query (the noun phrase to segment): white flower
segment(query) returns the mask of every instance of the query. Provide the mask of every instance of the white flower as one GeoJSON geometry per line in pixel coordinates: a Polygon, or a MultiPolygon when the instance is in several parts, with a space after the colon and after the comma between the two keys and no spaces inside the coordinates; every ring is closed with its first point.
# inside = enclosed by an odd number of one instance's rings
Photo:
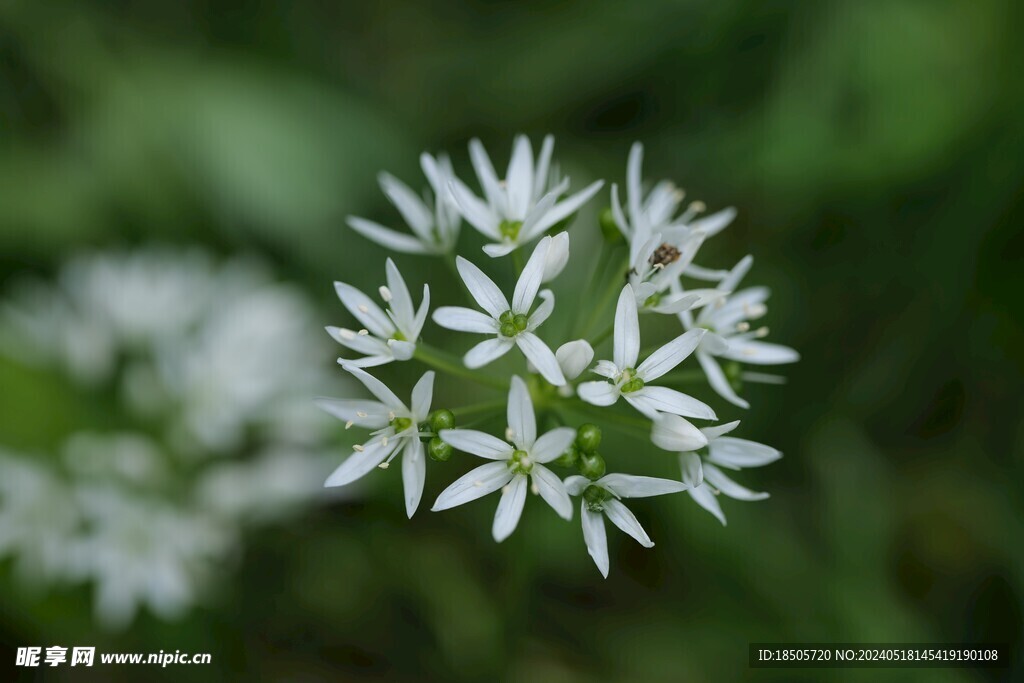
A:
{"type": "Polygon", "coordinates": [[[579,376],[590,364],[593,359],[594,351],[592,347],[586,340],[581,339],[565,343],[557,349],[555,355],[561,370],[566,379],[571,380],[579,376]]]}
{"type": "Polygon", "coordinates": [[[681,416],[670,414],[660,414],[653,420],[651,438],[653,443],[660,448],[674,452],[679,452],[696,450],[707,445],[707,439],[703,432],[681,416]]]}
{"type": "Polygon", "coordinates": [[[429,286],[424,284],[421,306],[416,310],[405,282],[393,261],[388,257],[386,264],[387,285],[379,288],[380,296],[389,307],[385,313],[369,296],[352,286],[341,282],[335,282],[336,292],[342,303],[364,327],[357,332],[346,328],[328,327],[327,331],[335,340],[350,349],[367,355],[360,359],[344,361],[358,367],[372,367],[395,361],[409,360],[415,352],[416,344],[425,322],[430,302],[429,286]]]}
{"type": "Polygon", "coordinates": [[[596,181],[581,191],[561,200],[560,196],[568,190],[569,182],[567,178],[553,188],[549,186],[549,170],[554,141],[550,135],[546,137],[535,166],[531,145],[524,135],[516,137],[505,180],[499,180],[489,157],[479,140],[473,139],[469,145],[472,162],[486,199],[480,199],[457,179],[452,179],[451,188],[456,202],[465,220],[494,243],[484,246],[484,252],[493,257],[503,256],[528,243],[574,213],[600,189],[604,181],[596,181]]]}
{"type": "Polygon", "coordinates": [[[636,365],[640,348],[640,338],[637,309],[632,288],[627,283],[618,300],[614,325],[613,361],[600,360],[593,371],[609,380],[580,383],[577,391],[581,399],[595,405],[606,406],[614,404],[620,396],[644,415],[653,418],[660,412],[702,419],[716,419],[714,411],[707,405],[690,396],[669,388],[647,385],[652,381],[668,373],[694,351],[704,334],[704,330],[690,330],[656,350],[640,366],[636,365]]]}
{"type": "Polygon", "coordinates": [[[495,540],[501,542],[515,530],[525,503],[527,480],[531,479],[533,492],[540,495],[563,519],[572,519],[571,503],[562,481],[544,465],[559,457],[573,441],[576,433],[574,429],[565,427],[553,429],[538,438],[534,410],[526,385],[518,376],[512,376],[507,408],[508,426],[506,438],[511,444],[483,432],[459,429],[441,430],[440,437],[456,449],[493,461],[472,470],[453,483],[440,494],[431,510],[436,511],[444,510],[475,500],[500,489],[502,494],[495,516],[492,531],[495,540]]]}
{"type": "Polygon", "coordinates": [[[425,478],[425,450],[421,441],[420,424],[428,419],[432,400],[434,371],[427,371],[414,386],[409,408],[381,382],[364,371],[350,364],[344,364],[344,368],[363,383],[378,400],[344,399],[318,399],[317,404],[325,411],[346,422],[346,429],[352,425],[374,430],[371,440],[353,449],[353,453],[332,473],[325,483],[327,487],[347,485],[361,478],[377,467],[386,469],[396,455],[402,451],[402,475],[407,514],[411,519],[421,499],[425,478]]]}
{"type": "Polygon", "coordinates": [[[514,346],[518,346],[525,356],[548,382],[556,386],[565,385],[565,379],[553,352],[534,332],[552,313],[554,306],[554,296],[550,290],[539,291],[552,238],[546,236],[538,244],[517,281],[511,305],[494,282],[477,267],[464,258],[457,257],[457,268],[471,295],[487,315],[472,309],[461,307],[440,307],[433,314],[434,321],[441,326],[452,330],[482,334],[493,334],[495,338],[479,343],[466,353],[463,360],[467,367],[479,368],[504,355],[514,346]],[[543,301],[531,314],[530,310],[538,295],[543,301]]]}
{"type": "Polygon", "coordinates": [[[643,311],[648,310],[666,314],[677,313],[705,305],[712,301],[719,300],[726,292],[719,289],[697,289],[684,292],[673,288],[683,272],[691,263],[694,256],[706,237],[703,233],[698,231],[685,235],[674,242],[664,241],[661,233],[656,233],[648,238],[640,247],[629,271],[629,282],[633,289],[638,310],[643,311]]]}
{"type": "Polygon", "coordinates": [[[675,216],[678,207],[684,197],[684,192],[668,181],[662,181],[656,184],[647,197],[643,197],[641,171],[644,147],[638,141],[631,148],[627,164],[627,205],[625,213],[619,199],[617,186],[613,183],[611,192],[613,217],[619,229],[630,245],[630,262],[635,262],[642,245],[655,233],[662,233],[667,240],[674,241],[698,230],[706,237],[713,236],[729,225],[736,215],[735,209],[728,208],[698,220],[693,219],[705,209],[702,202],[692,202],[682,215],[675,216]]]}
{"type": "Polygon", "coordinates": [[[692,451],[682,452],[680,456],[683,483],[693,487],[688,491],[692,498],[702,507],[711,513],[725,526],[726,520],[716,496],[720,493],[737,500],[756,501],[768,498],[770,494],[763,492],[756,492],[739,485],[723,473],[720,467],[738,471],[744,468],[764,466],[781,458],[782,454],[774,448],[748,440],[722,436],[734,430],[739,424],[739,420],[701,430],[707,440],[707,454],[703,457],[692,451]]]}
{"type": "MultiPolygon", "coordinates": [[[[695,354],[712,388],[727,401],[744,408],[749,408],[749,403],[737,395],[715,357],[755,365],[773,365],[799,361],[799,353],[786,346],[760,341],[769,332],[766,327],[751,329],[750,321],[758,319],[768,311],[764,303],[771,292],[765,287],[755,287],[734,291],[752,264],[752,256],[747,256],[738,263],[719,284],[720,289],[734,292],[706,306],[695,319],[689,311],[679,312],[679,318],[686,330],[701,328],[708,330],[695,354]]],[[[746,373],[741,377],[750,381],[776,382],[775,376],[756,373],[746,373]]],[[[682,293],[681,286],[675,284],[676,293],[682,293]]]]}
{"type": "Polygon", "coordinates": [[[687,484],[666,479],[620,474],[608,474],[595,481],[576,475],[570,476],[564,482],[567,492],[574,496],[581,496],[581,519],[584,537],[588,551],[603,576],[607,578],[609,567],[609,559],[604,521],[602,515],[607,516],[612,523],[645,547],[651,548],[654,544],[631,511],[621,502],[620,498],[640,498],[684,491],[691,487],[687,484]]]}
{"type": "Polygon", "coordinates": [[[451,252],[457,242],[461,220],[451,195],[449,187],[454,176],[449,158],[443,154],[436,158],[424,153],[420,158],[422,169],[433,191],[433,202],[429,195],[423,200],[405,184],[387,173],[379,174],[379,183],[384,193],[395,206],[415,236],[411,236],[382,226],[375,222],[350,215],[347,221],[351,228],[368,239],[396,252],[419,254],[442,254],[451,252]]]}
{"type": "Polygon", "coordinates": [[[569,237],[568,233],[563,231],[553,236],[552,241],[545,260],[544,270],[544,274],[542,278],[542,283],[546,283],[555,279],[564,269],[568,262],[569,256],[569,237]]]}

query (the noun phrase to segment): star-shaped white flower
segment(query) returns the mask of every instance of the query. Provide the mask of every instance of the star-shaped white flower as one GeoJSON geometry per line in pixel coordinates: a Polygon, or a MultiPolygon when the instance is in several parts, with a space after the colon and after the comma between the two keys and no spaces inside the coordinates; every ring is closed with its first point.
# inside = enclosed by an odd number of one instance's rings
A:
{"type": "Polygon", "coordinates": [[[640,348],[639,324],[635,297],[631,287],[628,283],[623,289],[618,300],[614,324],[613,361],[599,360],[593,371],[609,380],[584,382],[576,389],[580,398],[594,405],[607,406],[614,404],[620,396],[644,415],[653,419],[659,412],[702,419],[716,419],[715,413],[709,406],[686,394],[666,387],[652,386],[648,383],[668,373],[694,351],[704,334],[704,330],[696,329],[686,332],[655,351],[640,366],[636,365],[640,348]]]}
{"type": "Polygon", "coordinates": [[[706,236],[698,230],[672,241],[665,241],[661,233],[655,233],[640,247],[629,271],[628,278],[634,293],[638,310],[668,314],[677,313],[706,305],[713,301],[720,300],[727,292],[720,289],[696,289],[685,291],[673,287],[691,262],[706,236]]]}
{"type": "Polygon", "coordinates": [[[353,452],[327,479],[325,486],[330,487],[347,485],[361,478],[377,467],[386,469],[393,458],[402,452],[402,474],[407,515],[411,518],[419,505],[425,481],[425,453],[421,438],[420,424],[428,420],[432,399],[434,371],[426,371],[413,388],[410,406],[406,406],[387,386],[364,371],[346,362],[343,367],[361,382],[379,400],[322,398],[317,400],[318,407],[346,422],[346,428],[356,426],[373,430],[371,441],[353,447],[353,452]]]}
{"type": "Polygon", "coordinates": [[[569,188],[568,178],[551,188],[549,181],[550,164],[554,141],[550,135],[545,138],[536,165],[529,140],[523,134],[515,138],[513,150],[504,181],[499,180],[485,149],[478,139],[471,140],[469,147],[472,162],[486,199],[480,199],[458,179],[452,179],[451,187],[456,203],[466,221],[494,243],[484,246],[484,252],[493,257],[504,256],[521,246],[527,244],[575,212],[599,190],[604,181],[596,181],[584,189],[564,199],[559,199],[569,188]]]}
{"type": "MultiPolygon", "coordinates": [[[[700,430],[707,440],[707,452],[703,456],[692,450],[685,450],[679,454],[683,483],[691,487],[688,492],[698,504],[712,514],[725,526],[726,519],[717,499],[719,493],[736,500],[756,501],[768,498],[769,494],[765,492],[756,492],[739,485],[725,474],[719,467],[738,471],[745,468],[764,466],[781,458],[782,454],[772,447],[744,439],[723,436],[736,428],[741,422],[736,421],[700,430]]],[[[661,444],[663,448],[668,445],[663,438],[661,444]]]]}
{"type": "Polygon", "coordinates": [[[495,540],[501,542],[515,530],[524,506],[529,478],[534,493],[538,494],[564,519],[572,519],[572,506],[562,480],[544,465],[559,457],[575,439],[576,431],[569,427],[556,428],[538,438],[534,410],[526,385],[519,377],[513,375],[508,400],[507,415],[509,424],[505,441],[480,431],[459,429],[441,430],[440,437],[456,449],[493,461],[472,470],[453,483],[440,494],[432,509],[438,511],[464,504],[500,489],[502,494],[495,516],[492,531],[495,540]]]}
{"type": "Polygon", "coordinates": [[[414,354],[417,341],[425,323],[430,301],[429,285],[424,284],[421,306],[416,310],[405,282],[391,258],[386,261],[386,273],[387,285],[380,287],[379,293],[388,307],[386,313],[369,297],[351,285],[340,282],[335,283],[336,292],[342,303],[364,327],[357,332],[347,328],[327,327],[328,333],[338,342],[350,349],[367,355],[363,358],[344,361],[358,367],[372,367],[395,361],[409,360],[414,354]]]}
{"type": "Polygon", "coordinates": [[[661,233],[668,241],[674,241],[692,232],[700,231],[706,237],[713,236],[729,225],[737,213],[731,207],[700,219],[694,220],[705,208],[702,202],[692,202],[681,215],[675,215],[685,193],[667,180],[659,181],[645,199],[642,188],[642,177],[643,146],[637,141],[631,148],[627,164],[627,204],[625,212],[619,200],[617,185],[613,184],[611,192],[613,217],[620,231],[630,245],[630,262],[635,261],[643,244],[654,234],[661,233]]]}
{"type": "Polygon", "coordinates": [[[394,251],[415,254],[442,254],[451,252],[457,241],[462,219],[451,195],[450,185],[454,176],[449,158],[445,154],[435,158],[425,153],[420,156],[421,166],[433,191],[433,200],[429,194],[422,199],[404,183],[387,173],[379,174],[379,183],[384,193],[397,209],[414,234],[410,235],[387,228],[375,222],[351,215],[347,220],[351,228],[368,239],[394,251]]]}
{"type": "MultiPolygon", "coordinates": [[[[751,329],[750,321],[758,319],[768,311],[765,303],[771,291],[766,287],[753,287],[734,291],[752,264],[752,256],[747,256],[738,263],[719,284],[719,289],[734,293],[707,304],[695,319],[690,311],[681,311],[678,316],[685,329],[708,329],[695,354],[711,386],[722,398],[742,408],[749,408],[749,403],[736,393],[716,357],[741,363],[756,365],[772,365],[796,362],[800,357],[798,352],[786,346],[760,341],[769,332],[766,327],[751,329]]],[[[749,381],[775,383],[785,381],[782,377],[760,373],[744,373],[740,377],[749,381]]],[[[678,295],[686,295],[677,283],[673,286],[678,295]]]]}
{"type": "Polygon", "coordinates": [[[457,268],[470,294],[486,313],[463,307],[440,307],[433,314],[434,321],[440,326],[457,331],[494,335],[494,337],[478,344],[466,353],[463,360],[466,366],[472,368],[481,367],[504,355],[514,346],[518,346],[525,356],[548,382],[556,386],[565,385],[565,379],[553,351],[533,332],[553,313],[554,297],[550,290],[539,291],[553,238],[545,237],[539,242],[519,278],[515,288],[511,305],[494,282],[468,260],[457,257],[457,268]],[[531,309],[538,294],[542,302],[531,314],[531,309]]]}
{"type": "Polygon", "coordinates": [[[603,515],[616,526],[643,546],[649,548],[655,545],[631,511],[621,502],[620,498],[641,498],[689,490],[690,485],[677,481],[651,477],[620,474],[608,474],[595,481],[576,475],[570,476],[564,482],[566,490],[571,496],[581,496],[581,518],[583,533],[588,551],[603,576],[607,579],[609,568],[609,557],[603,515]]]}

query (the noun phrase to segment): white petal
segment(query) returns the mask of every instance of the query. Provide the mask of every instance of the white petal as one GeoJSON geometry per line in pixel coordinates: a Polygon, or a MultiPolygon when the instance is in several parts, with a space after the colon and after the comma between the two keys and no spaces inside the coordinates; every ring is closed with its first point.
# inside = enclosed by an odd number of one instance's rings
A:
{"type": "Polygon", "coordinates": [[[568,232],[561,232],[553,237],[550,248],[546,257],[542,282],[549,282],[557,277],[564,269],[568,262],[570,242],[568,232]]]}
{"type": "Polygon", "coordinates": [[[633,238],[632,231],[622,209],[618,194],[618,188],[616,184],[613,184],[611,190],[611,207],[614,220],[622,235],[626,238],[627,242],[632,242],[633,238]]]}
{"type": "Polygon", "coordinates": [[[618,368],[613,362],[606,360],[599,360],[592,372],[608,379],[613,379],[618,376],[622,369],[618,368]]]}
{"type": "Polygon", "coordinates": [[[493,210],[478,198],[457,178],[452,178],[449,182],[449,189],[460,213],[467,222],[484,235],[492,239],[500,239],[501,237],[498,227],[499,218],[494,214],[493,210]]]}
{"type": "Polygon", "coordinates": [[[741,422],[740,420],[730,422],[703,428],[701,430],[708,439],[709,442],[735,430],[741,422]]]}
{"type": "Polygon", "coordinates": [[[688,493],[699,505],[712,514],[725,526],[726,524],[726,519],[716,496],[711,490],[710,485],[706,484],[690,489],[688,493]]]}
{"type": "Polygon", "coordinates": [[[396,328],[391,320],[374,301],[357,289],[345,283],[335,282],[335,288],[338,296],[343,304],[360,323],[376,336],[386,338],[393,336],[396,328]]]}
{"type": "Polygon", "coordinates": [[[324,328],[333,339],[347,348],[368,355],[381,355],[388,356],[392,355],[386,342],[369,334],[361,335],[351,330],[331,326],[324,328]]]}
{"type": "Polygon", "coordinates": [[[702,338],[699,350],[712,355],[719,355],[728,350],[729,342],[723,336],[717,333],[709,332],[702,338]]]}
{"type": "Polygon", "coordinates": [[[619,501],[614,499],[609,499],[603,503],[604,507],[604,514],[620,529],[645,547],[653,547],[654,544],[631,511],[619,501]]]}
{"type": "Polygon", "coordinates": [[[481,342],[470,349],[464,356],[463,361],[466,366],[473,369],[481,367],[504,355],[513,347],[514,343],[513,339],[499,338],[493,338],[481,342]]]}
{"type": "Polygon", "coordinates": [[[504,199],[505,194],[501,187],[496,173],[488,155],[480,140],[475,138],[470,141],[469,146],[471,161],[481,185],[492,207],[501,212],[507,212],[508,208],[504,199]]]}
{"type": "Polygon", "coordinates": [[[523,135],[517,135],[514,143],[513,150],[506,175],[506,186],[510,215],[521,219],[526,215],[531,199],[534,182],[533,175],[534,171],[532,149],[528,139],[523,135]]]}
{"type": "Polygon", "coordinates": [[[496,511],[492,528],[492,534],[496,542],[503,542],[515,529],[521,516],[525,502],[527,489],[527,476],[519,474],[514,476],[508,486],[504,489],[496,511]]]}
{"type": "Polygon", "coordinates": [[[497,334],[499,327],[498,323],[492,317],[475,310],[462,307],[447,306],[435,309],[432,317],[435,323],[447,329],[465,332],[488,334],[497,334]]]}
{"type": "Polygon", "coordinates": [[[546,236],[537,245],[519,277],[514,291],[512,303],[512,312],[528,314],[531,308],[543,278],[546,259],[551,246],[552,239],[546,236]]]}
{"type": "Polygon", "coordinates": [[[432,507],[432,511],[438,511],[455,507],[480,498],[503,487],[512,479],[513,475],[505,461],[488,463],[474,469],[461,477],[450,485],[440,494],[432,507]]]}
{"type": "Polygon", "coordinates": [[[531,457],[538,463],[547,463],[556,459],[569,448],[576,436],[576,431],[569,427],[560,427],[546,433],[537,439],[530,452],[531,457]]]}
{"type": "Polygon", "coordinates": [[[482,250],[489,256],[493,258],[498,258],[507,255],[518,248],[518,244],[511,242],[502,242],[504,243],[488,244],[482,247],[482,250]]]}
{"type": "Polygon", "coordinates": [[[404,279],[392,259],[388,258],[386,262],[386,280],[392,296],[389,307],[393,315],[393,319],[397,327],[408,335],[414,327],[415,315],[415,308],[407,286],[404,279]]]}
{"type": "Polygon", "coordinates": [[[637,223],[641,214],[641,171],[643,155],[643,145],[637,141],[631,147],[627,163],[627,199],[631,222],[637,223]]]}
{"type": "Polygon", "coordinates": [[[417,254],[425,254],[431,252],[426,246],[414,237],[384,227],[374,222],[353,216],[347,219],[349,226],[355,231],[370,240],[388,249],[402,253],[417,254]]]}
{"type": "Polygon", "coordinates": [[[680,463],[683,483],[687,484],[692,487],[699,487],[703,482],[703,469],[701,459],[696,453],[690,452],[680,454],[680,463]]]}
{"type": "Polygon", "coordinates": [[[636,368],[640,377],[645,381],[652,381],[668,373],[692,353],[696,348],[706,331],[700,327],[686,332],[658,349],[636,368]]]}
{"type": "Polygon", "coordinates": [[[799,353],[792,349],[782,345],[752,340],[738,342],[734,340],[729,342],[729,347],[724,353],[720,354],[724,357],[744,363],[758,365],[772,365],[796,362],[800,359],[799,353]]]}
{"type": "Polygon", "coordinates": [[[426,317],[429,310],[430,300],[430,292],[428,284],[424,284],[422,301],[414,319],[411,340],[418,339],[425,323],[426,317]]]}
{"type": "Polygon", "coordinates": [[[751,441],[732,437],[722,437],[709,442],[709,461],[720,466],[736,469],[762,466],[780,459],[782,455],[779,451],[772,447],[751,441]]]}
{"type": "Polygon", "coordinates": [[[723,290],[713,289],[693,289],[663,297],[653,309],[659,313],[672,314],[705,306],[721,299],[728,293],[723,290]]]}
{"type": "Polygon", "coordinates": [[[469,261],[461,257],[457,257],[456,261],[458,270],[470,293],[480,306],[496,320],[503,313],[511,309],[507,300],[495,283],[476,266],[469,261]]]}
{"type": "Polygon", "coordinates": [[[529,317],[527,331],[531,332],[535,330],[546,321],[553,311],[555,303],[554,293],[547,289],[539,291],[538,295],[542,301],[540,304],[529,317]]]}
{"type": "Polygon", "coordinates": [[[504,441],[486,433],[475,430],[459,429],[440,430],[439,436],[442,440],[458,450],[492,460],[507,460],[512,456],[513,447],[504,441]]]}
{"type": "Polygon", "coordinates": [[[379,429],[387,426],[389,419],[388,414],[392,409],[380,402],[357,399],[345,399],[317,398],[314,403],[321,409],[346,423],[351,422],[359,427],[371,429],[379,429]]]}
{"type": "Polygon", "coordinates": [[[391,390],[378,380],[364,371],[358,368],[347,365],[343,365],[344,369],[355,377],[376,397],[383,403],[389,406],[392,410],[402,413],[408,413],[408,409],[405,405],[391,390]]]}
{"type": "Polygon", "coordinates": [[[654,420],[651,437],[654,444],[662,449],[675,452],[692,451],[704,447],[708,442],[704,434],[687,420],[674,414],[661,414],[654,420]]]}
{"type": "Polygon", "coordinates": [[[740,485],[727,476],[719,469],[715,466],[707,462],[703,463],[703,471],[706,483],[710,484],[720,491],[725,495],[738,500],[751,501],[756,501],[768,498],[769,494],[765,492],[756,492],[740,485]]]}
{"type": "Polygon", "coordinates": [[[606,381],[592,381],[581,383],[577,388],[577,393],[580,398],[590,404],[600,406],[609,406],[614,404],[620,396],[620,391],[618,387],[606,381]]]}
{"type": "Polygon", "coordinates": [[[617,305],[614,323],[613,360],[619,368],[633,368],[636,363],[640,346],[639,322],[637,312],[635,296],[631,286],[627,284],[620,294],[617,305]]]}
{"type": "Polygon", "coordinates": [[[700,419],[712,420],[717,419],[715,412],[708,406],[702,402],[684,393],[664,387],[646,386],[638,391],[624,395],[636,407],[643,412],[656,411],[700,419]]]}
{"type": "Polygon", "coordinates": [[[380,440],[376,440],[359,451],[354,451],[328,478],[325,483],[325,487],[343,486],[351,483],[364,476],[375,468],[400,446],[400,442],[389,442],[389,446],[384,446],[380,440]]]}
{"type": "Polygon", "coordinates": [[[405,184],[396,178],[385,172],[381,172],[378,177],[379,183],[384,193],[402,215],[405,221],[422,240],[428,239],[433,223],[433,213],[416,194],[405,184]]]}
{"type": "Polygon", "coordinates": [[[432,401],[433,388],[435,373],[432,371],[427,371],[420,379],[413,388],[411,399],[411,409],[412,417],[418,421],[425,420],[428,415],[432,401]]]}
{"type": "Polygon", "coordinates": [[[581,339],[565,343],[556,350],[555,356],[564,377],[569,380],[577,378],[592,362],[594,354],[594,350],[586,340],[581,339]]]}
{"type": "Polygon", "coordinates": [[[747,255],[737,263],[737,264],[723,280],[719,284],[719,288],[728,291],[736,291],[739,284],[742,279],[749,271],[752,265],[753,259],[752,255],[747,255]]]}
{"type": "Polygon", "coordinates": [[[694,279],[713,282],[718,282],[728,275],[728,271],[716,269],[710,269],[691,264],[684,269],[683,274],[694,279]]]}
{"type": "Polygon", "coordinates": [[[572,496],[580,496],[586,488],[592,484],[591,480],[580,475],[571,475],[565,479],[563,483],[567,492],[572,496]]]}
{"type": "Polygon", "coordinates": [[[572,504],[562,481],[550,470],[542,465],[536,464],[531,471],[532,482],[536,485],[540,496],[564,519],[570,520],[572,516],[572,504]]]}
{"type": "Polygon", "coordinates": [[[402,458],[402,467],[403,485],[407,514],[410,519],[417,509],[422,496],[425,479],[425,456],[422,442],[417,437],[405,440],[407,441],[402,458]]]}
{"type": "Polygon", "coordinates": [[[749,407],[749,403],[736,394],[724,372],[718,363],[711,355],[698,351],[696,356],[705,374],[712,389],[723,398],[733,404],[745,409],[749,407]]]}
{"type": "Polygon", "coordinates": [[[566,382],[554,354],[547,345],[531,332],[522,332],[516,336],[515,341],[523,353],[547,382],[555,386],[564,386],[566,382]]]}
{"type": "Polygon", "coordinates": [[[390,363],[396,360],[393,354],[389,354],[385,355],[377,355],[354,359],[338,358],[338,363],[344,366],[350,366],[360,368],[364,368],[375,367],[390,363]]]}
{"type": "Polygon", "coordinates": [[[389,340],[388,346],[395,360],[402,361],[410,360],[413,356],[416,348],[416,344],[409,341],[389,340]]]}
{"type": "Polygon", "coordinates": [[[507,406],[507,413],[508,425],[512,433],[512,440],[521,450],[530,450],[536,440],[536,424],[534,410],[528,389],[522,379],[517,376],[512,376],[507,406]]]}
{"type": "Polygon", "coordinates": [[[586,508],[586,504],[584,501],[581,506],[581,516],[584,539],[589,553],[603,576],[607,578],[609,567],[609,559],[603,514],[590,511],[586,508]]]}
{"type": "Polygon", "coordinates": [[[603,185],[603,181],[599,180],[592,183],[582,190],[557,203],[554,207],[543,216],[533,228],[533,233],[538,234],[548,229],[574,213],[597,193],[603,185]]]}
{"type": "Polygon", "coordinates": [[[561,194],[568,188],[569,182],[565,179],[541,198],[529,211],[523,221],[517,240],[521,244],[531,241],[545,231],[551,225],[544,222],[546,217],[554,206],[561,194]]]}
{"type": "Polygon", "coordinates": [[[550,162],[552,155],[554,143],[554,137],[551,135],[546,135],[542,143],[541,149],[538,155],[537,165],[533,180],[533,187],[531,193],[531,198],[537,198],[543,195],[549,179],[549,174],[550,162]]]}
{"type": "Polygon", "coordinates": [[[736,215],[736,211],[734,207],[729,207],[694,221],[688,225],[692,230],[704,232],[707,237],[711,237],[719,233],[735,219],[736,215]]]}
{"type": "Polygon", "coordinates": [[[680,481],[651,477],[630,475],[614,473],[606,475],[598,480],[597,484],[619,497],[631,498],[648,497],[678,492],[685,490],[690,487],[680,481]]]}

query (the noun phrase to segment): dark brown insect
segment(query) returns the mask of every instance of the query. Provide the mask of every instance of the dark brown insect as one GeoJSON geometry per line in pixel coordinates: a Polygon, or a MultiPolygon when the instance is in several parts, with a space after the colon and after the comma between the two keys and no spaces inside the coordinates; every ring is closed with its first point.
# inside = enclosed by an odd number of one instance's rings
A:
{"type": "Polygon", "coordinates": [[[677,248],[672,245],[667,243],[662,243],[653,253],[649,259],[649,263],[653,266],[658,267],[658,266],[665,267],[677,261],[680,257],[681,253],[677,248]]]}

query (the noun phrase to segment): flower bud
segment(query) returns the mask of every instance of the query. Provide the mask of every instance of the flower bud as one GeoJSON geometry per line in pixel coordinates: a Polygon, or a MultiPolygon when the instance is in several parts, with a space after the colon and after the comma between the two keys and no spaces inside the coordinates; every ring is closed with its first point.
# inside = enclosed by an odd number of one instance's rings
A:
{"type": "Polygon", "coordinates": [[[552,462],[556,465],[564,467],[572,467],[576,465],[580,455],[575,445],[570,445],[568,449],[564,452],[556,459],[552,462]]]}
{"type": "Polygon", "coordinates": [[[555,279],[563,270],[568,262],[569,254],[569,237],[567,232],[562,232],[553,236],[547,252],[544,265],[544,273],[541,281],[545,283],[555,279]]]}
{"type": "Polygon", "coordinates": [[[582,425],[578,428],[575,443],[576,447],[583,453],[595,453],[600,444],[602,436],[602,432],[600,428],[593,424],[587,423],[582,425]]]}
{"type": "Polygon", "coordinates": [[[453,451],[453,447],[449,444],[445,442],[439,437],[433,437],[430,441],[427,448],[429,456],[435,461],[444,462],[451,458],[453,451]]]}
{"type": "Polygon", "coordinates": [[[596,453],[581,453],[577,466],[580,474],[592,480],[598,479],[604,475],[606,471],[606,465],[604,460],[600,454],[596,453]]]}
{"type": "Polygon", "coordinates": [[[439,432],[444,429],[452,429],[455,425],[455,416],[452,411],[445,409],[440,409],[433,412],[430,417],[430,426],[432,431],[439,432]]]}
{"type": "Polygon", "coordinates": [[[586,340],[580,339],[563,344],[556,352],[556,359],[566,379],[571,380],[579,376],[590,364],[594,356],[594,350],[586,340]]]}

